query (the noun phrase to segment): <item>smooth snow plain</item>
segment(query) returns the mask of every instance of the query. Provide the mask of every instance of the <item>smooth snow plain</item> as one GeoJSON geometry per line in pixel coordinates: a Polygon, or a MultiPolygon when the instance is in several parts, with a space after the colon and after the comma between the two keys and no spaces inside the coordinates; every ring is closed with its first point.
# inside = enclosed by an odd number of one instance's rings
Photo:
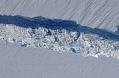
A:
{"type": "Polygon", "coordinates": [[[115,31],[117,26],[119,25],[119,0],[0,0],[0,15],[19,15],[26,16],[30,17],[41,16],[53,19],[64,19],[77,21],[77,23],[82,25],[84,26],[88,26],[94,28],[99,27],[97,28],[107,29],[111,31],[115,31]]]}
{"type": "Polygon", "coordinates": [[[9,44],[5,42],[2,41],[0,44],[0,77],[3,78],[118,78],[119,76],[118,72],[119,70],[119,60],[112,58],[107,58],[102,56],[98,58],[90,57],[84,57],[76,55],[70,52],[61,53],[54,51],[41,48],[38,48],[20,47],[20,45],[16,44],[9,44]]]}

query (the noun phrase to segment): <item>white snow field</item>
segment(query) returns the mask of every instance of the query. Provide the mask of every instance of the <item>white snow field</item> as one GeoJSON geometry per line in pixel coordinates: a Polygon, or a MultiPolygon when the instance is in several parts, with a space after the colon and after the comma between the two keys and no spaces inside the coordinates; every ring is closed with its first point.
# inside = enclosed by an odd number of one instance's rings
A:
{"type": "Polygon", "coordinates": [[[94,28],[96,27],[101,28],[107,29],[111,31],[115,31],[117,26],[119,25],[119,0],[0,0],[0,14],[5,15],[19,15],[31,17],[37,16],[41,16],[54,19],[65,19],[77,21],[77,23],[78,23],[84,26],[88,26],[94,28]]]}
{"type": "Polygon", "coordinates": [[[20,47],[19,45],[4,43],[2,42],[0,45],[0,78],[118,78],[119,76],[118,72],[119,70],[119,60],[118,60],[111,58],[100,57],[97,59],[98,58],[88,57],[84,57],[73,54],[69,52],[62,53],[56,52],[49,50],[38,48],[32,48],[20,47]]]}

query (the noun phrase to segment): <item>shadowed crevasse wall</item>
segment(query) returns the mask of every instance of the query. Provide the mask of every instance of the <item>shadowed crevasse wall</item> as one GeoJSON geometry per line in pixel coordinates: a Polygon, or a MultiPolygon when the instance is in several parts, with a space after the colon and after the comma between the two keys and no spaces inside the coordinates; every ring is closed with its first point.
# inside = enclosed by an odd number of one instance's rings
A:
{"type": "Polygon", "coordinates": [[[33,18],[21,16],[18,15],[14,16],[0,15],[0,24],[11,24],[22,27],[29,28],[29,27],[33,29],[40,28],[38,27],[43,27],[49,29],[55,30],[59,29],[62,30],[60,29],[65,29],[69,31],[69,32],[71,31],[75,31],[79,33],[80,35],[80,32],[95,34],[100,35],[98,36],[103,37],[103,39],[107,39],[119,41],[119,35],[115,33],[114,33],[104,30],[96,28],[92,28],[85,26],[81,26],[81,25],[76,23],[75,21],[69,20],[53,19],[46,18],[41,16],[33,17],[33,18]]]}

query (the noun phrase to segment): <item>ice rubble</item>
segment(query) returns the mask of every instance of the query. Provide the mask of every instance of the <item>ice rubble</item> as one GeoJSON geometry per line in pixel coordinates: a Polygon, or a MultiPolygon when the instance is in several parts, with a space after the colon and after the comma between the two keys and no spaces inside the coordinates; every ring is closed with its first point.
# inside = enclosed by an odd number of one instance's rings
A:
{"type": "Polygon", "coordinates": [[[75,31],[71,31],[64,29],[59,29],[53,30],[55,29],[50,29],[43,27],[35,28],[35,29],[28,27],[30,28],[26,28],[24,27],[18,26],[11,24],[0,24],[0,40],[6,40],[4,41],[15,43],[13,42],[19,43],[22,45],[20,46],[33,47],[41,47],[54,50],[61,52],[73,52],[80,55],[87,56],[91,56],[98,57],[100,55],[106,55],[104,56],[110,57],[119,58],[119,42],[118,40],[108,39],[105,38],[100,36],[100,35],[92,33],[87,33],[82,31],[82,32],[75,31]]]}

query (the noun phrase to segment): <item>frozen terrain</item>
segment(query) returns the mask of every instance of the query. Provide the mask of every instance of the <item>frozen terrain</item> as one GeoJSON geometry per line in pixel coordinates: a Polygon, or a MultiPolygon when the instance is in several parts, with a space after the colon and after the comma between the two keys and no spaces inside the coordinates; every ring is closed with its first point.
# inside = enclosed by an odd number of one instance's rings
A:
{"type": "Polygon", "coordinates": [[[119,37],[118,33],[112,32],[107,31],[95,28],[93,28],[82,26],[73,21],[64,20],[54,19],[50,19],[42,17],[37,17],[31,18],[19,16],[0,16],[0,40],[5,40],[6,42],[19,43],[22,45],[20,46],[31,47],[40,47],[61,52],[72,52],[80,55],[87,56],[92,56],[97,57],[100,55],[104,55],[108,57],[111,57],[119,59],[119,37]]]}
{"type": "Polygon", "coordinates": [[[26,16],[30,17],[41,16],[54,19],[65,19],[77,21],[77,23],[78,23],[84,26],[88,26],[93,28],[97,27],[107,29],[113,31],[115,31],[117,26],[119,25],[119,0],[0,0],[0,15],[19,15],[26,16]]]}
{"type": "Polygon", "coordinates": [[[69,52],[62,53],[56,52],[49,50],[37,48],[32,48],[20,47],[17,45],[5,43],[2,42],[0,45],[0,77],[3,78],[118,78],[119,76],[118,72],[119,70],[119,60],[117,60],[112,58],[98,57],[100,58],[86,57],[87,58],[80,56],[76,55],[69,52]]]}
{"type": "Polygon", "coordinates": [[[0,78],[119,78],[119,73],[118,75],[119,69],[119,0],[0,0],[0,78]]]}

